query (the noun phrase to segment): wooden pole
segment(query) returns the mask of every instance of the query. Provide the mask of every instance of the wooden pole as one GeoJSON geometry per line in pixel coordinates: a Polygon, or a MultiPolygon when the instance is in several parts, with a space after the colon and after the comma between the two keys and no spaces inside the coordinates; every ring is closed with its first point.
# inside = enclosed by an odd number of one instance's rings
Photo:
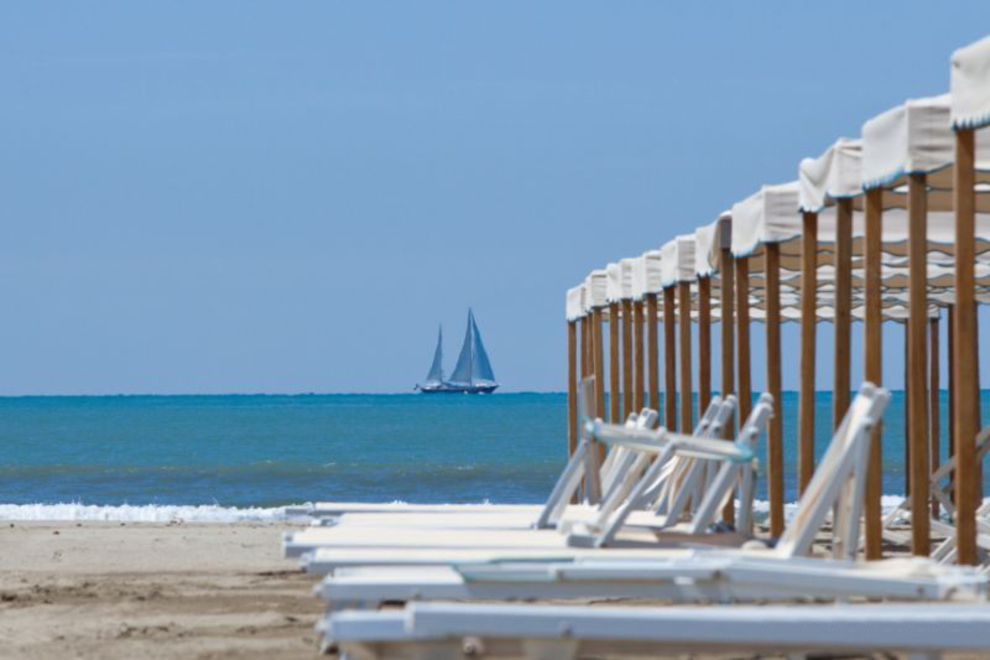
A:
{"type": "Polygon", "coordinates": [[[803,219],[801,268],[800,376],[799,411],[798,482],[799,494],[803,493],[814,472],[815,392],[817,301],[816,297],[817,285],[817,232],[818,218],[817,213],[804,212],[803,219]]]}
{"type": "Polygon", "coordinates": [[[627,417],[633,410],[633,377],[632,354],[632,301],[624,298],[621,302],[622,312],[622,374],[623,378],[622,401],[623,418],[627,417]]]}
{"type": "Polygon", "coordinates": [[[910,341],[910,324],[905,320],[904,327],[903,378],[904,384],[904,417],[903,421],[904,431],[904,457],[905,479],[905,496],[910,498],[911,488],[911,472],[910,468],[911,462],[911,435],[910,386],[909,363],[910,341]]]}
{"type": "Polygon", "coordinates": [[[837,200],[836,211],[835,298],[834,332],[833,432],[838,428],[849,406],[851,386],[851,305],[852,283],[852,199],[845,198],[837,200]]]}
{"type": "Polygon", "coordinates": [[[927,203],[926,177],[922,174],[911,174],[908,178],[909,269],[909,346],[908,361],[911,452],[910,463],[911,485],[912,534],[912,554],[926,556],[930,555],[930,519],[927,514],[929,497],[928,478],[930,469],[927,436],[928,431],[927,396],[927,343],[926,339],[927,301],[927,203]]]}
{"type": "Polygon", "coordinates": [[[678,331],[680,359],[679,363],[680,371],[680,429],[683,434],[691,433],[693,429],[692,404],[692,394],[693,396],[691,365],[691,316],[690,283],[686,282],[679,282],[677,286],[678,292],[678,314],[679,326],[678,331]]]}
{"type": "MultiPolygon", "coordinates": [[[[865,225],[865,267],[864,290],[865,315],[864,322],[864,379],[878,386],[882,384],[882,317],[881,296],[882,190],[874,189],[866,192],[865,225]]],[[[882,429],[879,423],[873,430],[870,448],[870,461],[868,466],[864,508],[865,530],[865,553],[868,560],[880,559],[882,555],[882,429]]]]}
{"type": "Polygon", "coordinates": [[[784,531],[783,429],[782,425],[783,411],[780,334],[781,330],[780,305],[780,247],[778,243],[769,243],[764,246],[765,254],[767,379],[768,389],[775,402],[775,410],[770,420],[768,432],[768,481],[770,504],[770,536],[777,539],[784,531]]]}
{"type": "MultiPolygon", "coordinates": [[[[738,345],[737,357],[738,365],[737,371],[740,423],[749,416],[752,406],[750,339],[749,274],[748,259],[745,257],[735,258],[736,314],[736,330],[738,345]]],[[[780,405],[780,401],[773,401],[775,415],[780,405]]]]}
{"type": "Polygon", "coordinates": [[[574,320],[567,322],[568,366],[567,380],[568,388],[568,456],[573,455],[577,445],[577,324],[574,320]]]}
{"type": "MultiPolygon", "coordinates": [[[[734,327],[734,266],[730,248],[721,248],[719,272],[721,280],[720,292],[721,314],[721,372],[722,394],[723,398],[731,394],[735,394],[734,347],[735,336],[734,327]]],[[[735,516],[734,497],[730,497],[723,510],[722,517],[725,522],[731,525],[735,523],[735,516]]],[[[734,419],[726,425],[724,436],[726,440],[734,440],[734,419]]]]}
{"type": "Polygon", "coordinates": [[[618,423],[622,421],[621,410],[620,366],[620,344],[619,335],[621,320],[620,322],[619,304],[612,301],[609,305],[609,340],[610,382],[609,386],[610,410],[610,418],[613,423],[618,423]]]}
{"type": "Polygon", "coordinates": [[[676,365],[675,322],[675,293],[673,285],[663,289],[664,301],[664,307],[663,312],[664,324],[665,398],[665,424],[667,429],[671,431],[677,431],[676,386],[676,365]]]}
{"type": "Polygon", "coordinates": [[[698,418],[702,415],[709,405],[711,396],[711,277],[699,277],[698,282],[698,338],[699,348],[698,353],[699,359],[698,394],[698,418]]]}
{"type": "MultiPolygon", "coordinates": [[[[982,422],[982,407],[981,388],[979,319],[977,307],[973,315],[974,322],[973,339],[975,392],[974,396],[975,404],[973,408],[974,426],[978,433],[983,427],[982,422]]],[[[983,464],[982,460],[977,460],[975,468],[976,473],[974,494],[977,508],[982,504],[983,492],[983,464]]]]}
{"type": "MultiPolygon", "coordinates": [[[[957,433],[955,425],[956,419],[954,412],[956,397],[955,350],[954,346],[955,330],[955,310],[954,305],[948,305],[947,355],[948,367],[948,410],[947,415],[948,421],[947,454],[950,459],[954,456],[956,443],[957,433]]],[[[956,503],[956,481],[955,470],[949,474],[952,503],[956,503]]]]}
{"type": "Polygon", "coordinates": [[[637,411],[641,410],[646,406],[644,386],[645,377],[644,370],[645,361],[644,352],[644,304],[642,300],[635,300],[633,304],[634,338],[634,406],[637,411]]]}
{"type": "Polygon", "coordinates": [[[590,375],[590,361],[589,357],[590,353],[589,331],[590,327],[590,313],[581,317],[580,321],[581,329],[581,367],[580,371],[582,380],[586,378],[590,375]]]}
{"type": "MultiPolygon", "coordinates": [[[[936,472],[940,463],[940,388],[939,317],[929,319],[930,352],[929,387],[929,405],[930,473],[936,472]]],[[[939,515],[939,502],[934,496],[930,496],[931,516],[937,519],[939,515]]]]}
{"type": "MultiPolygon", "coordinates": [[[[595,380],[594,385],[596,408],[596,416],[605,417],[605,376],[603,352],[603,307],[597,307],[593,309],[592,318],[593,360],[595,380]]],[[[605,448],[600,445],[603,455],[605,448]]]]}
{"type": "Polygon", "coordinates": [[[659,392],[659,371],[658,320],[657,316],[658,308],[656,293],[648,293],[646,297],[647,333],[647,351],[649,394],[649,407],[656,411],[660,409],[659,392]]]}
{"type": "Polygon", "coordinates": [[[976,511],[981,485],[978,481],[979,472],[975,454],[975,438],[979,429],[975,413],[978,408],[978,359],[976,343],[975,260],[975,137],[973,129],[955,131],[955,160],[953,190],[955,214],[955,288],[956,296],[954,337],[954,373],[956,380],[956,390],[953,403],[957,487],[956,493],[957,562],[972,565],[977,563],[976,534],[976,511]]]}

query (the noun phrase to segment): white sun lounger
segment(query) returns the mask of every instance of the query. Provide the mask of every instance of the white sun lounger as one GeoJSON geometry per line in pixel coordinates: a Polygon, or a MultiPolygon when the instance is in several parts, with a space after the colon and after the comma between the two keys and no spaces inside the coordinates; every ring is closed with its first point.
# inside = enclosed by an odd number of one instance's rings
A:
{"type": "Polygon", "coordinates": [[[845,653],[902,652],[917,658],[934,658],[947,651],[982,653],[990,652],[990,608],[985,605],[929,604],[809,605],[800,606],[640,607],[612,607],[466,604],[460,603],[411,603],[404,609],[378,612],[348,611],[332,615],[324,631],[337,640],[344,657],[354,660],[378,658],[454,658],[475,657],[574,658],[580,656],[614,656],[712,652],[797,654],[820,652],[845,653]]]}
{"type": "MultiPolygon", "coordinates": [[[[602,545],[601,537],[607,535],[607,544],[655,546],[658,540],[653,529],[623,529],[621,535],[617,534],[618,526],[607,521],[616,520],[625,521],[633,508],[640,508],[641,489],[633,491],[624,504],[617,498],[604,501],[600,515],[591,528],[583,526],[577,531],[546,529],[464,529],[437,527],[380,527],[339,525],[327,528],[312,528],[298,532],[286,533],[283,546],[286,556],[296,556],[319,547],[380,549],[390,547],[395,549],[442,548],[476,548],[510,550],[518,548],[565,548],[569,545],[602,545]],[[599,524],[603,531],[596,532],[599,524]]],[[[617,435],[609,440],[615,445],[657,456],[639,483],[652,484],[671,457],[675,456],[739,462],[752,465],[749,427],[744,425],[746,442],[729,443],[724,441],[671,434],[665,431],[653,433],[630,428],[613,427],[617,435]]],[[[563,474],[550,501],[567,501],[580,476],[580,467],[563,474]]],[[[769,413],[769,405],[763,401],[758,406],[763,412],[757,417],[764,425],[769,413]]],[[[597,454],[594,443],[582,440],[584,454],[597,454]]],[[[731,483],[719,481],[722,488],[731,489],[731,483]]],[[[568,466],[580,466],[583,462],[577,459],[568,466]]],[[[657,526],[664,527],[663,519],[658,519],[657,526]]],[[[708,506],[713,514],[716,507],[708,506]]]]}
{"type": "MultiPolygon", "coordinates": [[[[889,392],[866,383],[861,387],[800,501],[796,515],[774,549],[766,551],[784,559],[808,554],[817,533],[833,508],[841,513],[833,526],[833,557],[853,559],[857,547],[870,431],[878,421],[889,400],[889,392]]],[[[425,542],[398,546],[388,542],[383,546],[352,547],[320,547],[303,555],[302,564],[309,572],[327,573],[344,566],[425,565],[451,565],[506,560],[561,561],[594,556],[609,559],[663,559],[684,556],[660,550],[665,544],[658,535],[648,530],[639,530],[640,540],[646,540],[644,534],[654,534],[652,542],[639,544],[642,549],[561,547],[550,541],[528,542],[527,547],[508,547],[513,541],[492,539],[493,546],[457,544],[456,539],[439,539],[454,542],[453,546],[438,545],[432,548],[425,542]]],[[[727,540],[725,535],[714,534],[696,535],[669,534],[665,540],[667,546],[704,545],[727,540]]]]}
{"type": "MultiPolygon", "coordinates": [[[[930,477],[930,487],[932,496],[939,501],[946,516],[952,516],[954,512],[951,478],[956,468],[956,456],[950,456],[930,477]]],[[[930,519],[931,530],[946,537],[931,551],[931,556],[934,560],[953,564],[956,560],[956,530],[954,525],[946,519],[930,519]]],[[[913,514],[910,508],[910,500],[906,498],[899,506],[884,517],[882,523],[882,537],[889,542],[905,545],[910,544],[910,533],[892,528],[901,521],[909,521],[913,514]]],[[[990,502],[977,509],[977,545],[984,555],[990,554],[990,507],[990,502]]],[[[990,426],[983,429],[976,437],[976,461],[982,461],[990,450],[990,426]]],[[[985,570],[990,570],[990,565],[984,564],[985,570]]]]}

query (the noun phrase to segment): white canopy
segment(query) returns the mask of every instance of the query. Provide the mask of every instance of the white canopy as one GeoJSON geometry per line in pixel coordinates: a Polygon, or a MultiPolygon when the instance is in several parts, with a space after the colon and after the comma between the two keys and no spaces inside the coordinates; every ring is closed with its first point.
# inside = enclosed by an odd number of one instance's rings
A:
{"type": "Polygon", "coordinates": [[[608,305],[607,292],[607,275],[605,270],[595,270],[586,278],[586,308],[590,309],[602,307],[608,305]]]}
{"type": "Polygon", "coordinates": [[[679,282],[690,282],[695,280],[695,238],[693,234],[678,236],[664,245],[661,249],[661,261],[662,283],[664,287],[670,286],[679,282]]]}
{"type": "Polygon", "coordinates": [[[746,199],[733,205],[731,213],[732,219],[732,253],[737,257],[753,256],[759,252],[761,244],[783,242],[800,236],[802,229],[801,217],[798,212],[799,200],[799,183],[795,181],[784,184],[763,186],[758,192],[746,199]]]}
{"type": "Polygon", "coordinates": [[[858,139],[840,138],[817,159],[804,158],[799,165],[799,207],[800,211],[819,212],[839,198],[854,198],[862,194],[861,177],[861,163],[862,141],[858,139]]]}
{"type": "MultiPolygon", "coordinates": [[[[928,210],[953,211],[951,195],[944,193],[952,189],[952,167],[954,160],[955,139],[951,129],[951,94],[910,100],[867,121],[862,127],[863,149],[862,182],[864,189],[882,188],[891,189],[884,197],[884,206],[906,206],[906,192],[903,187],[909,174],[927,174],[927,184],[936,190],[928,197],[928,210]]],[[[990,180],[990,131],[977,133],[976,165],[987,175],[978,178],[979,182],[990,180]]],[[[987,194],[980,194],[977,204],[978,211],[989,211],[987,194]]]]}
{"type": "Polygon", "coordinates": [[[585,284],[582,284],[572,288],[567,291],[566,300],[566,317],[568,321],[574,321],[582,317],[586,313],[585,306],[585,284]]]}
{"type": "Polygon", "coordinates": [[[951,118],[953,126],[959,128],[979,128],[990,124],[990,36],[954,52],[951,59],[951,118]]]}
{"type": "Polygon", "coordinates": [[[718,271],[722,248],[731,248],[731,212],[725,211],[713,222],[697,229],[695,233],[695,272],[698,277],[711,277],[718,271]]]}
{"type": "Polygon", "coordinates": [[[621,266],[617,263],[609,263],[605,269],[607,278],[606,291],[606,297],[609,302],[616,302],[622,299],[622,277],[621,266]]]}
{"type": "Polygon", "coordinates": [[[622,258],[619,263],[621,268],[622,284],[622,298],[627,300],[635,298],[634,293],[634,258],[622,258]]]}
{"type": "Polygon", "coordinates": [[[644,294],[660,293],[663,287],[662,270],[662,259],[660,250],[651,250],[644,253],[641,258],[643,265],[642,277],[644,277],[641,288],[644,294]]]}

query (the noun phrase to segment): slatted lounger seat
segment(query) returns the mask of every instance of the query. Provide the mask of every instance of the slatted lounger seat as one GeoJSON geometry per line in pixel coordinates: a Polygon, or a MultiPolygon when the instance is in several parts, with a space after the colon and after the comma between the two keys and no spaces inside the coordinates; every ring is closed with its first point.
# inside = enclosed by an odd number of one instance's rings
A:
{"type": "Polygon", "coordinates": [[[917,657],[937,658],[944,650],[984,654],[990,651],[990,608],[985,605],[929,604],[813,605],[797,606],[641,607],[611,607],[465,604],[461,603],[411,603],[404,609],[378,612],[348,611],[336,614],[328,621],[326,633],[337,639],[344,656],[350,659],[502,657],[555,658],[717,652],[776,654],[901,652],[917,657]]]}

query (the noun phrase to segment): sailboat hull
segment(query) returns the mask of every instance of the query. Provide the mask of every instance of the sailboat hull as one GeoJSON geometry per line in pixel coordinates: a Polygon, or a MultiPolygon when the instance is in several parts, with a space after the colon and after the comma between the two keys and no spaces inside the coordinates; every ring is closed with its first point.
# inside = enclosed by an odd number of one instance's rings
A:
{"type": "Polygon", "coordinates": [[[457,385],[446,383],[437,385],[428,385],[419,387],[419,391],[426,394],[438,393],[443,394],[490,394],[500,386],[496,385],[457,385]]]}

